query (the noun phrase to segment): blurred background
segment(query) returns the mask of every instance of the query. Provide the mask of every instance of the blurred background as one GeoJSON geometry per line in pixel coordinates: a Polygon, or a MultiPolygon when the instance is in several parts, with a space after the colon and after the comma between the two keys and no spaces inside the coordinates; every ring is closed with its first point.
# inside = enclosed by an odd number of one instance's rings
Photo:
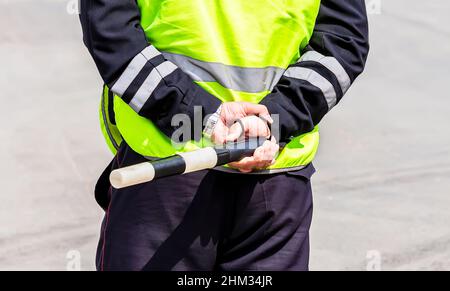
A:
{"type": "MultiPolygon", "coordinates": [[[[366,70],[341,103],[322,123],[322,143],[315,165],[318,171],[314,177],[315,213],[312,229],[311,270],[450,270],[450,97],[447,86],[450,82],[450,2],[445,0],[366,0],[370,14],[371,52],[366,70]]],[[[0,270],[39,270],[94,269],[94,261],[102,214],[93,197],[93,188],[97,178],[112,157],[103,140],[98,124],[98,109],[102,82],[91,59],[83,45],[75,0],[0,0],[0,142],[0,270]]]]}

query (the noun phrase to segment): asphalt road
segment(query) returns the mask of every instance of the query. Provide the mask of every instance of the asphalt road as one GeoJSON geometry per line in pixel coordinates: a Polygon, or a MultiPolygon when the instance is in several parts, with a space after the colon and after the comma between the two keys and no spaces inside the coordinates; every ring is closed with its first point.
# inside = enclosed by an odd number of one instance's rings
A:
{"type": "MultiPolygon", "coordinates": [[[[311,270],[363,270],[367,269],[400,270],[450,270],[450,129],[450,100],[447,86],[450,80],[450,2],[443,0],[390,0],[381,2],[381,14],[372,13],[370,17],[372,49],[366,71],[349,92],[342,102],[322,123],[322,142],[316,163],[317,173],[314,178],[315,214],[312,229],[311,270]]],[[[67,12],[68,1],[58,0],[0,0],[0,101],[0,186],[0,269],[64,270],[74,266],[72,256],[80,256],[82,270],[94,269],[94,257],[102,214],[92,196],[93,186],[98,175],[111,157],[102,139],[97,120],[101,81],[90,58],[82,45],[78,17],[67,12]]]]}

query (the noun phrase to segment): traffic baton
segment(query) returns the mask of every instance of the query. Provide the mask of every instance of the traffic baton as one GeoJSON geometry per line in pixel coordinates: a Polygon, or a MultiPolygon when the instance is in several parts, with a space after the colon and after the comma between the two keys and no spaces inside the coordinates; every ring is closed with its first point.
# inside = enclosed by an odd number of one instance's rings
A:
{"type": "Polygon", "coordinates": [[[182,153],[166,158],[142,163],[135,165],[114,170],[110,175],[110,180],[111,184],[114,188],[119,189],[153,181],[153,180],[165,177],[190,173],[213,168],[219,166],[238,161],[246,157],[252,156],[255,150],[263,144],[266,140],[265,138],[251,138],[235,143],[228,143],[224,145],[215,147],[208,147],[193,151],[182,153]]]}

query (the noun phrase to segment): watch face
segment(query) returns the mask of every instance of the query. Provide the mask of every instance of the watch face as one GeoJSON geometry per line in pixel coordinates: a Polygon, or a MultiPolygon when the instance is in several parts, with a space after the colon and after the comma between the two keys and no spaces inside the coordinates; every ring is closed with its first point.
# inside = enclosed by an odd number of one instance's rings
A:
{"type": "Polygon", "coordinates": [[[209,137],[211,136],[215,126],[217,124],[219,117],[220,116],[216,113],[212,115],[207,121],[205,128],[203,132],[207,137],[209,137]]]}

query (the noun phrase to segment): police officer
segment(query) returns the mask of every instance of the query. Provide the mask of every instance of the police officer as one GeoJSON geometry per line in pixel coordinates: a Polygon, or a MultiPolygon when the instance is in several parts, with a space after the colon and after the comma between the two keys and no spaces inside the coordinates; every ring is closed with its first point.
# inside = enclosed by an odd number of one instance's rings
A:
{"type": "Polygon", "coordinates": [[[309,258],[309,231],[312,215],[312,195],[310,179],[314,171],[312,163],[319,144],[318,123],[341,99],[363,69],[368,53],[368,27],[364,0],[339,1],[335,0],[210,0],[81,0],[81,19],[85,42],[105,83],[100,110],[101,126],[107,142],[115,157],[96,185],[96,199],[106,212],[97,253],[98,270],[307,270],[309,258]],[[227,166],[186,175],[166,178],[142,185],[116,190],[109,185],[107,177],[110,170],[155,158],[166,157],[180,151],[188,151],[202,146],[204,139],[220,144],[238,139],[242,135],[271,137],[250,157],[227,166]],[[199,135],[194,126],[180,149],[170,140],[179,127],[173,125],[173,118],[181,115],[193,120],[195,115],[206,116],[199,135]]]}

